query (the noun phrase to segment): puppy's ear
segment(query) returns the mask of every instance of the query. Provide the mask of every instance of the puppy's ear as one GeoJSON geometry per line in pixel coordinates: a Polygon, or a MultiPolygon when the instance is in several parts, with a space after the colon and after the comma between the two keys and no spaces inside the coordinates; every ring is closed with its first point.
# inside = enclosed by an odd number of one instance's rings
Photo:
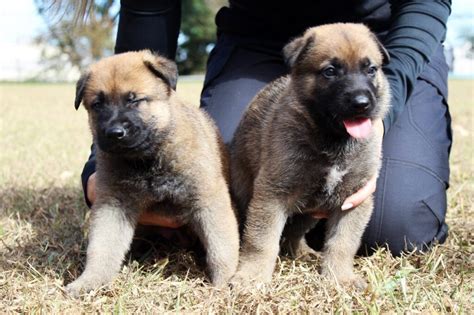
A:
{"type": "Polygon", "coordinates": [[[379,50],[382,54],[383,59],[382,61],[382,65],[387,65],[390,61],[390,56],[387,50],[386,49],[377,37],[373,34],[372,33],[372,37],[379,49],[379,50]]]}
{"type": "Polygon", "coordinates": [[[144,63],[147,68],[156,76],[165,82],[169,86],[174,90],[176,90],[176,86],[178,77],[178,72],[177,68],[176,63],[166,58],[159,55],[155,54],[150,51],[144,52],[144,63]]]}
{"type": "Polygon", "coordinates": [[[286,45],[283,49],[283,53],[284,59],[286,63],[290,68],[293,67],[298,58],[307,52],[314,42],[313,36],[302,36],[293,40],[286,45]]]}
{"type": "Polygon", "coordinates": [[[76,84],[76,92],[74,105],[76,110],[78,109],[82,101],[84,95],[84,91],[87,85],[88,81],[90,77],[90,72],[87,72],[82,75],[81,76],[76,84]]]}

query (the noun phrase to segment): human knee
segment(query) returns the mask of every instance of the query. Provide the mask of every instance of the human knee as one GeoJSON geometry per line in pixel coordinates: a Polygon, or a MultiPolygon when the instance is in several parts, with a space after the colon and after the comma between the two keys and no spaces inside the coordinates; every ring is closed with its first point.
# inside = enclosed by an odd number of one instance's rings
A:
{"type": "Polygon", "coordinates": [[[379,241],[384,240],[392,254],[399,255],[403,252],[408,251],[424,251],[430,248],[435,243],[443,243],[447,236],[447,226],[444,220],[444,214],[446,210],[445,197],[445,192],[438,195],[432,195],[425,199],[408,203],[404,209],[406,214],[399,216],[398,220],[394,220],[390,223],[393,228],[386,233],[382,230],[379,241]],[[396,234],[392,233],[393,230],[398,231],[396,234]]]}
{"type": "Polygon", "coordinates": [[[435,243],[443,243],[447,236],[448,228],[445,219],[447,205],[446,194],[446,184],[429,171],[417,166],[401,163],[392,163],[384,176],[384,186],[377,193],[374,213],[364,236],[363,242],[365,249],[380,246],[387,246],[394,256],[406,251],[422,251],[426,250],[435,243]]]}

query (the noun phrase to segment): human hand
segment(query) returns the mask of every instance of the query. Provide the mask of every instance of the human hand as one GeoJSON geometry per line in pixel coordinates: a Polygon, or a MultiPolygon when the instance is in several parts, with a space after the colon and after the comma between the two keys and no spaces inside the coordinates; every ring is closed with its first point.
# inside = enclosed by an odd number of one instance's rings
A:
{"type": "MultiPolygon", "coordinates": [[[[160,215],[152,210],[149,210],[142,213],[139,218],[138,223],[142,225],[147,225],[164,227],[171,228],[179,228],[182,224],[173,218],[167,217],[160,215]]],[[[93,173],[89,178],[87,184],[87,197],[92,205],[96,200],[96,173],[93,173]]]]}
{"type": "Polygon", "coordinates": [[[175,229],[180,227],[184,224],[181,223],[177,220],[171,217],[168,217],[160,215],[152,210],[147,210],[141,214],[139,218],[138,223],[142,225],[157,226],[175,229]]]}
{"type": "MultiPolygon", "coordinates": [[[[368,198],[374,193],[376,189],[376,185],[378,174],[374,174],[367,184],[345,200],[341,208],[344,211],[352,209],[358,206],[368,198]]],[[[379,119],[373,122],[374,126],[374,132],[376,133],[377,143],[379,147],[379,154],[381,154],[382,144],[382,140],[384,132],[383,121],[379,119]]],[[[323,219],[328,217],[328,213],[321,210],[319,210],[312,213],[312,216],[317,219],[323,219]]]]}
{"type": "Polygon", "coordinates": [[[345,211],[346,210],[352,209],[358,206],[362,203],[374,193],[376,188],[377,174],[375,174],[368,182],[365,186],[360,189],[354,194],[348,197],[344,202],[341,208],[341,210],[345,211]]]}
{"type": "Polygon", "coordinates": [[[91,174],[88,179],[87,184],[86,192],[88,201],[93,205],[96,200],[96,174],[95,172],[91,174]]]}

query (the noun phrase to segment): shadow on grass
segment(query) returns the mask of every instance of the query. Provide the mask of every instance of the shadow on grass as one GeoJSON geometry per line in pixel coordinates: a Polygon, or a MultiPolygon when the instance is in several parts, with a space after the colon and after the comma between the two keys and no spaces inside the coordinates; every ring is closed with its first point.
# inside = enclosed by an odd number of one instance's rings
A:
{"type": "MultiPolygon", "coordinates": [[[[0,270],[32,274],[39,276],[48,274],[56,278],[63,279],[65,284],[69,283],[80,275],[84,267],[87,244],[88,222],[89,212],[83,201],[82,192],[79,188],[63,187],[53,187],[46,189],[18,188],[7,188],[0,191],[0,270]]],[[[204,252],[198,242],[184,229],[179,232],[140,227],[136,233],[132,248],[126,260],[130,262],[135,260],[139,262],[139,267],[143,272],[152,271],[157,262],[164,260],[169,261],[162,273],[163,279],[173,275],[179,278],[204,278],[204,252]]]]}

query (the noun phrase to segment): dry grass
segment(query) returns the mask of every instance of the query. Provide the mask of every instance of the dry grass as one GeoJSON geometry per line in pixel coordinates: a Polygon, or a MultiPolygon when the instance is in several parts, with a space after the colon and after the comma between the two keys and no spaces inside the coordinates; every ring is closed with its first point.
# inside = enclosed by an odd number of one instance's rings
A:
{"type": "MultiPolygon", "coordinates": [[[[89,294],[78,300],[72,300],[62,293],[63,284],[78,276],[83,267],[85,248],[84,234],[87,229],[88,212],[83,202],[78,178],[83,164],[87,157],[90,139],[84,110],[74,111],[73,106],[73,85],[27,85],[3,84],[0,88],[0,313],[77,313],[81,312],[148,313],[178,312],[193,313],[353,313],[474,313],[474,264],[473,216],[474,187],[473,160],[473,126],[474,86],[472,81],[452,81],[451,86],[451,105],[455,142],[452,155],[452,169],[448,221],[451,229],[447,244],[437,246],[425,255],[413,254],[395,259],[382,249],[369,258],[357,258],[357,269],[368,278],[370,285],[366,292],[350,292],[326,283],[317,274],[317,262],[294,261],[284,258],[280,261],[271,286],[253,290],[249,293],[214,289],[209,286],[192,253],[155,246],[136,260],[130,258],[118,278],[108,290],[103,289],[89,294]]],[[[199,83],[183,83],[179,90],[184,96],[197,102],[200,87],[199,83]]]]}

